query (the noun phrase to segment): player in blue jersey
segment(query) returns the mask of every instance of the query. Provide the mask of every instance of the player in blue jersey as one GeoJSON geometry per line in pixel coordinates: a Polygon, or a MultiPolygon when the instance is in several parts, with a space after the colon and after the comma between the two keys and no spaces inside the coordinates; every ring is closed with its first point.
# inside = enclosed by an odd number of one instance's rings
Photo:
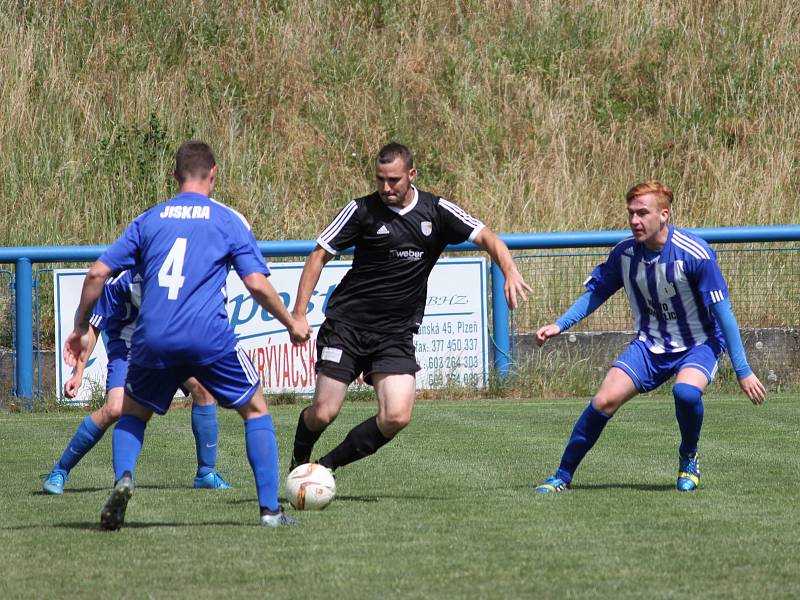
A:
{"type": "Polygon", "coordinates": [[[101,528],[118,529],[123,522],[128,502],[134,490],[134,470],[142,446],[146,424],[153,413],[165,414],[181,381],[194,375],[223,407],[236,409],[244,420],[247,455],[255,477],[262,524],[271,527],[296,524],[278,504],[278,453],[273,424],[255,367],[237,341],[226,314],[226,278],[231,265],[255,300],[286,327],[293,342],[302,343],[310,337],[310,328],[294,320],[266,276],[270,275],[249,225],[241,214],[210,198],[218,171],[211,147],[202,142],[190,141],[178,148],[174,175],[179,185],[179,194],[139,215],[90,269],[85,279],[73,330],[65,343],[65,355],[69,365],[85,357],[88,345],[89,312],[109,275],[137,266],[142,276],[142,303],[132,341],[121,416],[113,433],[114,488],[101,512],[101,528]]]}
{"type": "MultiPolygon", "coordinates": [[[[90,337],[87,358],[91,355],[99,334],[103,332],[108,359],[105,402],[102,406],[83,420],[59,459],[48,475],[43,485],[44,492],[53,495],[62,495],[70,472],[78,463],[100,440],[110,426],[117,422],[121,413],[123,398],[123,388],[128,368],[127,358],[141,300],[140,277],[131,271],[125,271],[105,286],[91,317],[89,333],[90,337]]],[[[194,488],[228,489],[230,486],[215,469],[217,460],[218,426],[215,400],[193,377],[182,384],[185,393],[191,393],[193,403],[191,416],[192,428],[195,438],[198,466],[194,482],[194,488]]],[[[81,387],[86,360],[79,360],[73,374],[65,384],[64,393],[69,398],[74,398],[81,387]]]]}
{"type": "Polygon", "coordinates": [[[597,266],[585,282],[586,292],[556,322],[540,328],[535,335],[540,346],[590,314],[619,289],[624,288],[629,299],[637,336],[609,370],[599,390],[576,423],[555,474],[536,487],[536,492],[551,493],[567,489],[580,462],[598,439],[605,425],[622,405],[639,393],[651,391],[676,375],[673,393],[681,438],[677,490],[692,491],[698,487],[700,474],[697,452],[704,411],[702,395],[716,373],[720,355],[727,349],[741,388],[753,404],[761,404],[765,397],[765,388],[748,365],[737,324],[728,296],[727,286],[718,266],[715,252],[698,236],[670,225],[669,220],[673,195],[670,189],[657,181],[647,181],[634,186],[626,195],[629,223],[633,236],[615,245],[605,262],[597,266]]]}

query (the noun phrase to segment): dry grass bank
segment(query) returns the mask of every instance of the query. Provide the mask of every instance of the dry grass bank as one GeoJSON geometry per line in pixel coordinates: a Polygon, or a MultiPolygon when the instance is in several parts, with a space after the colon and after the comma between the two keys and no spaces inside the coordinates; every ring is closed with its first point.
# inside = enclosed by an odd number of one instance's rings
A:
{"type": "Polygon", "coordinates": [[[318,1],[184,2],[0,2],[0,239],[4,245],[110,243],[131,217],[170,192],[171,155],[179,142],[189,136],[203,137],[215,147],[224,170],[216,196],[246,213],[261,239],[312,238],[346,199],[370,190],[373,152],[389,138],[407,142],[417,154],[422,185],[448,195],[503,232],[623,228],[625,224],[621,195],[637,179],[657,177],[677,189],[676,222],[689,227],[800,222],[796,185],[798,166],[800,19],[796,3],[787,1],[649,2],[394,2],[362,0],[345,5],[318,1]]]}

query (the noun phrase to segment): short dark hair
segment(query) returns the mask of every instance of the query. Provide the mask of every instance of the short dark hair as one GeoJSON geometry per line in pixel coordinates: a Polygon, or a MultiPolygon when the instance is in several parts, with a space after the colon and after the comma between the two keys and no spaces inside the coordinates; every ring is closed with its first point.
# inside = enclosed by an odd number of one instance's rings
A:
{"type": "Polygon", "coordinates": [[[379,152],[377,158],[377,162],[380,164],[387,164],[392,162],[398,158],[402,159],[407,169],[413,168],[413,157],[411,151],[405,146],[397,142],[390,142],[382,147],[379,152]]]}
{"type": "Polygon", "coordinates": [[[204,179],[209,173],[216,163],[213,151],[207,143],[197,140],[192,140],[183,143],[176,152],[175,175],[180,185],[188,179],[204,179]]]}

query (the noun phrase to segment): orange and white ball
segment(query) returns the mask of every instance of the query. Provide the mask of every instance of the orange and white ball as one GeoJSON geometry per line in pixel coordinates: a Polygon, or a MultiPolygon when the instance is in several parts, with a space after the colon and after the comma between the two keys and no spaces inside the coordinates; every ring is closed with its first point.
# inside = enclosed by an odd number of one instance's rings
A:
{"type": "Polygon", "coordinates": [[[307,463],[298,466],[288,474],[285,484],[285,494],[288,501],[296,510],[321,510],[327,507],[333,500],[336,494],[336,483],[331,471],[322,465],[315,463],[307,463]]]}

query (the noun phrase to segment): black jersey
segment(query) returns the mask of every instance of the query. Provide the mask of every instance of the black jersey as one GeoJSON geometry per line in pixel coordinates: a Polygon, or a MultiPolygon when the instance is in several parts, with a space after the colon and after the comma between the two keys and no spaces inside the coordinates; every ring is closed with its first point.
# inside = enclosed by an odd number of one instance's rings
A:
{"type": "Polygon", "coordinates": [[[317,243],[330,253],[335,254],[355,245],[353,265],[330,296],[325,317],[373,331],[401,331],[419,327],[427,294],[427,278],[446,245],[473,239],[483,227],[482,223],[451,202],[427,192],[415,189],[415,199],[404,209],[389,208],[376,193],[350,201],[317,239],[317,243]]]}

